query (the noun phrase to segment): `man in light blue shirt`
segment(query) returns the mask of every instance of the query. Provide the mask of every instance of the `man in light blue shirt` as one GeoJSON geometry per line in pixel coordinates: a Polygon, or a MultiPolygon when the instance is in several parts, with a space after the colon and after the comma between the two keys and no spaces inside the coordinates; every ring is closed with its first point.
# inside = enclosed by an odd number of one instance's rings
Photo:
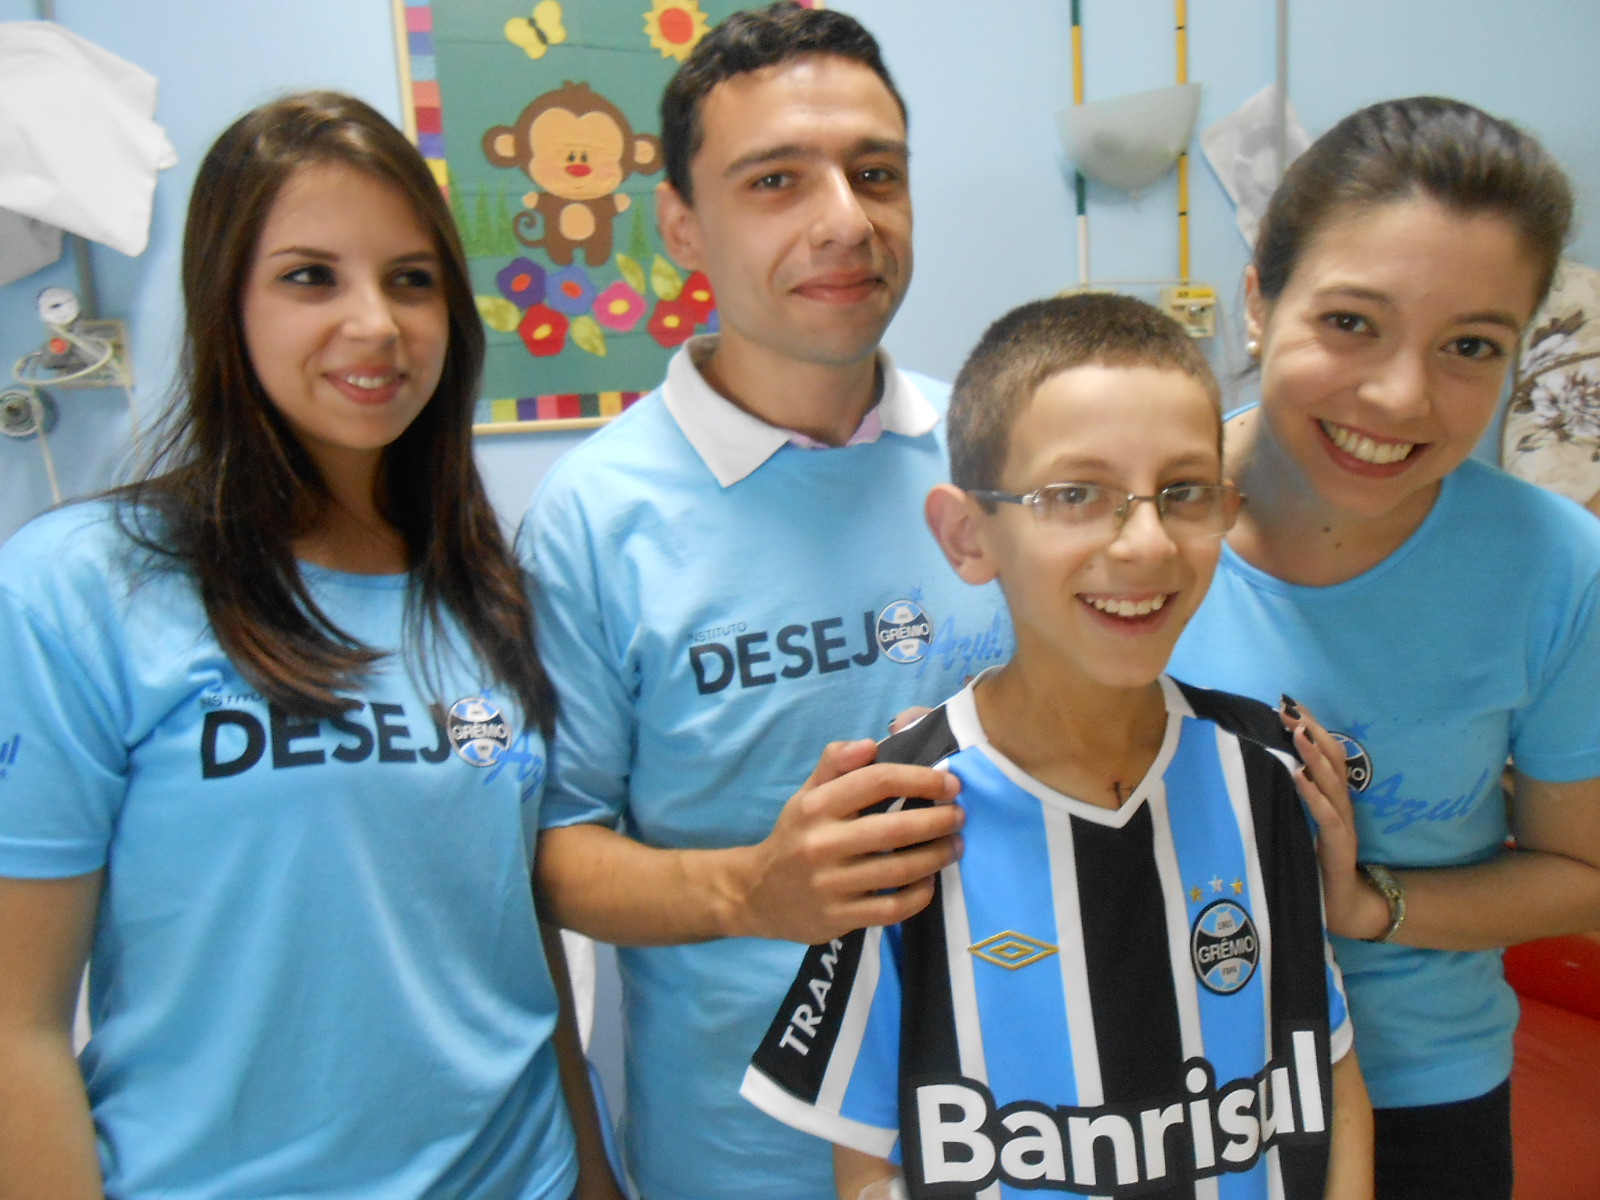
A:
{"type": "Polygon", "coordinates": [[[737,1095],[744,1068],[809,943],[904,918],[928,903],[932,876],[960,852],[953,781],[932,769],[872,762],[871,740],[823,745],[829,737],[881,735],[901,708],[936,703],[981,668],[1010,656],[1011,632],[998,591],[965,588],[922,527],[921,499],[944,476],[943,385],[897,370],[878,346],[912,273],[905,111],[870,35],[846,15],[783,4],[730,18],[703,40],[667,87],[661,126],[669,179],[658,193],[662,235],[674,258],[708,276],[719,304],[720,334],[690,342],[671,363],[665,384],[556,465],[535,500],[519,542],[541,583],[541,652],[563,698],[538,856],[541,890],[561,924],[621,946],[629,1092],[623,1144],[633,1178],[648,1200],[810,1200],[833,1195],[830,1147],[762,1115],[737,1095]],[[947,802],[915,811],[858,815],[878,802],[911,793],[947,802]]]}

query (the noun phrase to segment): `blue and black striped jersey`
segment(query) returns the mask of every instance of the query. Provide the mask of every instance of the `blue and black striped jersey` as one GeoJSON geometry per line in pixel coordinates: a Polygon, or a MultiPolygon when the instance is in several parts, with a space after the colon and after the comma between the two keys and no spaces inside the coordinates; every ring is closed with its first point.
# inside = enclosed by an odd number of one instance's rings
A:
{"type": "Polygon", "coordinates": [[[743,1094],[777,1118],[837,1143],[902,1162],[911,1197],[1009,1197],[1043,1189],[1097,1196],[1310,1198],[1322,1196],[1331,1118],[1331,1065],[1352,1043],[1341,983],[1324,935],[1318,872],[1309,824],[1291,778],[1292,749],[1274,713],[1254,701],[1162,680],[1169,720],[1158,759],[1127,801],[1114,811],[1075,800],[1034,781],[985,741],[970,687],[881,748],[879,759],[941,765],[961,777],[964,857],[940,875],[930,907],[899,926],[864,930],[810,950],[744,1081],[743,1094]]]}

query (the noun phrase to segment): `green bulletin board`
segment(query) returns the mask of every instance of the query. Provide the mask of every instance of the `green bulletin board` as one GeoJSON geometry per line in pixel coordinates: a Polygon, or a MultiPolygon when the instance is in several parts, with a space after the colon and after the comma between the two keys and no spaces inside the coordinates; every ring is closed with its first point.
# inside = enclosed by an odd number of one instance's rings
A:
{"type": "Polygon", "coordinates": [[[656,226],[654,190],[663,177],[658,124],[659,96],[672,73],[709,27],[742,5],[734,0],[394,0],[408,134],[416,141],[448,198],[463,240],[490,347],[476,425],[479,432],[568,428],[598,425],[659,384],[672,352],[691,335],[717,329],[715,302],[704,276],[682,271],[663,254],[656,226]]]}

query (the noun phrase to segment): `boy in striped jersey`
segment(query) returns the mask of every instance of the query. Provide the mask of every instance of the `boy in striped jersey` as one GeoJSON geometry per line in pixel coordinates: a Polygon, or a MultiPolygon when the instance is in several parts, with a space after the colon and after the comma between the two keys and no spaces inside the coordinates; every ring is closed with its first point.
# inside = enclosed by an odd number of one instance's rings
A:
{"type": "Polygon", "coordinates": [[[1371,1196],[1371,1119],[1338,974],[1325,940],[1315,848],[1300,800],[1317,805],[1345,782],[1333,747],[1314,741],[1289,700],[1281,716],[1251,700],[1183,686],[1163,674],[1175,641],[1203,597],[1242,499],[1222,478],[1219,391],[1207,363],[1175,321],[1130,297],[1091,295],[1034,302],[1006,315],[986,333],[956,382],[949,417],[953,482],[929,493],[927,520],[958,574],[973,585],[999,579],[1016,628],[1016,655],[882,746],[878,759],[942,766],[962,780],[964,856],[941,873],[934,902],[901,925],[863,930],[811,950],[746,1077],[742,1093],[773,1116],[832,1141],[841,1200],[880,1196],[1010,1198],[1032,1191],[1208,1200],[1371,1196]]]}

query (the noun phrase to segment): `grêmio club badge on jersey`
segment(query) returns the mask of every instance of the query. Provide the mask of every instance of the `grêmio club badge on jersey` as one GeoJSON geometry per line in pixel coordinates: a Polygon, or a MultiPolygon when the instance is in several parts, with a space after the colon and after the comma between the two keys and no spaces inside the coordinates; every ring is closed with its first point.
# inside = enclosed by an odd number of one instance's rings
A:
{"type": "Polygon", "coordinates": [[[1255,974],[1260,954],[1259,938],[1253,922],[1243,906],[1231,899],[1219,899],[1206,906],[1194,920],[1191,933],[1191,957],[1197,978],[1206,989],[1219,995],[1231,995],[1243,989],[1255,974]]]}
{"type": "Polygon", "coordinates": [[[450,706],[446,718],[446,733],[457,755],[473,767],[489,767],[495,764],[510,745],[510,726],[498,708],[484,696],[461,699],[450,706]]]}

